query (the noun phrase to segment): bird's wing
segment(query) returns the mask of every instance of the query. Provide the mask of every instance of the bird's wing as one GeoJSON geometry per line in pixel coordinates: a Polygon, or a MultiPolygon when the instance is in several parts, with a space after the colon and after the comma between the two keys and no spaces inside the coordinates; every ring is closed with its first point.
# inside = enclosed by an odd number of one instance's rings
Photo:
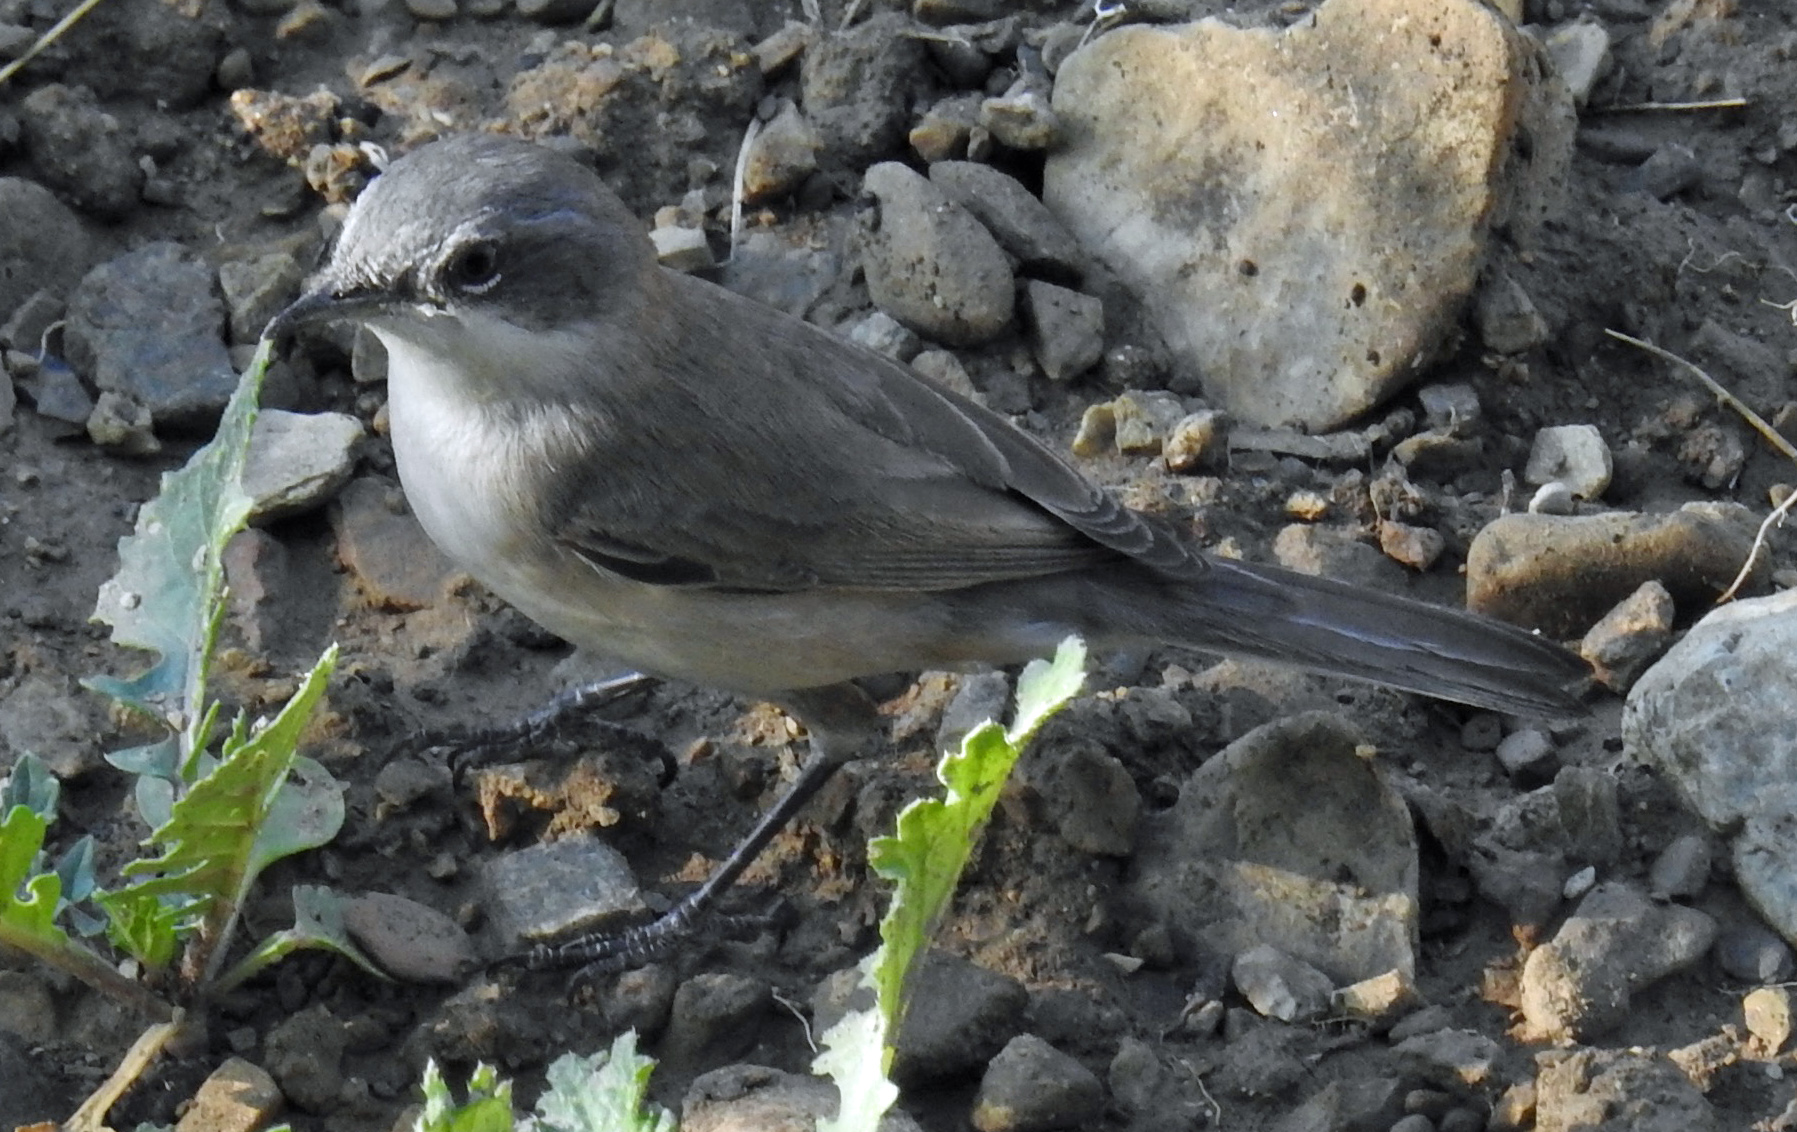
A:
{"type": "Polygon", "coordinates": [[[1166,527],[1124,507],[1054,452],[998,415],[930,382],[909,369],[709,284],[685,279],[675,282],[676,296],[716,315],[716,341],[688,333],[614,367],[628,387],[595,391],[617,410],[600,416],[637,427],[612,427],[550,507],[557,539],[596,565],[648,583],[768,591],[829,587],[884,590],[948,590],[999,580],[1040,576],[1130,558],[1167,572],[1199,572],[1204,562],[1166,527]]]}

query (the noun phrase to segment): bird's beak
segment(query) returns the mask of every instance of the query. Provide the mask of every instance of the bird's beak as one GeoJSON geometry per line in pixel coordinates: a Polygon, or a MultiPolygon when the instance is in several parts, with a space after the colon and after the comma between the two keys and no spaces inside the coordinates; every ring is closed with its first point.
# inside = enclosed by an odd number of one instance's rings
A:
{"type": "Polygon", "coordinates": [[[364,318],[386,308],[390,303],[390,297],[381,292],[357,289],[340,289],[326,282],[317,282],[298,299],[271,319],[263,333],[264,338],[280,343],[303,327],[339,320],[364,318]]]}

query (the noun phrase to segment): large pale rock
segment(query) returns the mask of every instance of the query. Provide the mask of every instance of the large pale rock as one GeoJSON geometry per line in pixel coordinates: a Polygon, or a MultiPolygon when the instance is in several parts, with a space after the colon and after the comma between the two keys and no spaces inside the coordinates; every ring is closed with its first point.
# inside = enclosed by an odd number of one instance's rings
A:
{"type": "Polygon", "coordinates": [[[1357,756],[1359,738],[1339,717],[1311,712],[1257,728],[1206,763],[1188,779],[1176,804],[1164,813],[1142,816],[1132,893],[1175,931],[1217,953],[1233,955],[1265,943],[1306,962],[1343,984],[1394,971],[1413,974],[1417,933],[1417,844],[1409,810],[1370,761],[1357,756]]]}
{"type": "Polygon", "coordinates": [[[1065,142],[1047,163],[1043,198],[1084,243],[1142,296],[1184,373],[1201,377],[1210,397],[1249,422],[1329,428],[1371,407],[1409,382],[1450,335],[1475,283],[1491,229],[1525,237],[1553,205],[1570,154],[1574,117],[1566,87],[1546,72],[1539,49],[1478,0],[1326,0],[1310,18],[1284,30],[1234,28],[1214,19],[1176,27],[1128,26],[1097,39],[1062,63],[1053,99],[1065,142]]]}
{"type": "Polygon", "coordinates": [[[1657,767],[1691,808],[1720,833],[1732,834],[1730,849],[1737,885],[1766,921],[1789,941],[1797,942],[1797,801],[1797,727],[1791,711],[1797,680],[1790,658],[1797,653],[1797,591],[1788,590],[1772,596],[1733,603],[1710,613],[1641,678],[1631,690],[1622,720],[1622,735],[1628,756],[1657,767]]]}

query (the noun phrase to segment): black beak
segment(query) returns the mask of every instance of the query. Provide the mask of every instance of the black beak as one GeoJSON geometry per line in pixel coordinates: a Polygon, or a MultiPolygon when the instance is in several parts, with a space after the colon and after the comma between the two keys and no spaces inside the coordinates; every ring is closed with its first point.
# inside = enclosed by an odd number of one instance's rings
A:
{"type": "Polygon", "coordinates": [[[366,291],[339,292],[330,286],[318,286],[306,293],[270,320],[262,336],[278,345],[304,327],[337,320],[364,317],[386,306],[387,297],[379,293],[366,291]]]}

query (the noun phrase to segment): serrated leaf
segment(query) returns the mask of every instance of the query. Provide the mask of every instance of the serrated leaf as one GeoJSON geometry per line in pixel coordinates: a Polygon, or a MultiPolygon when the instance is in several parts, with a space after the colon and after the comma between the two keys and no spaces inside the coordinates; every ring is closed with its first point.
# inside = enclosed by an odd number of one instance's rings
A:
{"type": "Polygon", "coordinates": [[[838,1118],[826,1126],[834,1132],[871,1132],[897,1092],[885,1093],[875,1082],[885,1082],[891,1059],[890,1037],[896,1034],[906,1009],[906,977],[952,897],[970,854],[1023,747],[1046,720],[1077,693],[1084,680],[1085,647],[1077,637],[1061,643],[1052,664],[1032,662],[1019,679],[1017,718],[1009,731],[989,720],[967,734],[959,751],[945,753],[936,773],[945,790],[944,798],[915,800],[898,815],[896,835],[869,841],[869,864],[882,876],[896,882],[892,900],[881,926],[882,945],[864,964],[866,982],[875,989],[876,1005],[872,1012],[853,1012],[833,1027],[825,1042],[830,1048],[815,1060],[814,1066],[834,1079],[844,1099],[838,1118]]]}
{"type": "Polygon", "coordinates": [[[106,933],[113,945],[136,959],[150,970],[159,971],[167,967],[174,957],[181,937],[195,927],[205,909],[203,902],[165,898],[133,887],[115,892],[105,892],[98,895],[95,902],[107,912],[106,933]]]}
{"type": "Polygon", "coordinates": [[[27,805],[13,805],[0,821],[0,941],[38,955],[72,945],[67,935],[53,922],[61,896],[61,880],[53,873],[32,874],[50,821],[27,805]]]}
{"type": "Polygon", "coordinates": [[[307,759],[307,779],[294,798],[281,799],[296,761],[295,745],[335,665],[335,645],[327,651],[273,721],[248,731],[240,720],[234,725],[218,764],[171,805],[169,819],[151,835],[165,850],[156,858],[131,862],[123,869],[127,877],[139,877],[127,892],[197,902],[206,920],[221,923],[239,907],[250,883],[261,869],[281,856],[328,841],[342,821],[341,805],[334,811],[318,802],[317,791],[337,788],[324,768],[307,759]]]}
{"type": "Polygon", "coordinates": [[[294,927],[272,934],[221,977],[214,989],[216,993],[224,993],[291,953],[304,949],[319,949],[337,952],[383,982],[391,979],[351,939],[343,923],[343,898],[327,886],[298,885],[291,891],[296,915],[294,927]]]}
{"type": "MultiPolygon", "coordinates": [[[[820,1037],[824,1050],[813,1059],[813,1071],[829,1076],[838,1088],[839,1104],[836,1116],[820,1121],[816,1132],[871,1132],[898,1097],[898,1090],[886,1076],[887,1027],[884,1013],[877,1009],[849,1011],[820,1037]]],[[[872,987],[872,967],[880,960],[878,951],[861,963],[863,985],[872,987]]]]}
{"type": "Polygon", "coordinates": [[[141,507],[134,532],[119,541],[120,568],[100,589],[93,619],[110,624],[114,643],[155,652],[159,658],[147,671],[127,681],[105,676],[88,678],[86,685],[166,722],[173,730],[189,732],[188,750],[205,746],[191,732],[196,722],[187,715],[203,703],[206,671],[223,607],[218,599],[222,576],[221,553],[226,542],[243,526],[252,502],[239,483],[272,345],[264,341],[236,388],[213,439],[177,470],[163,475],[158,496],[141,507]]]}
{"type": "Polygon", "coordinates": [[[415,1125],[416,1132],[511,1132],[514,1127],[510,1082],[498,1078],[495,1069],[484,1063],[478,1064],[470,1078],[467,1101],[458,1103],[433,1060],[427,1061],[421,1086],[424,1099],[422,1111],[415,1125]]]}
{"type": "Polygon", "coordinates": [[[617,1035],[608,1051],[599,1051],[587,1057],[567,1053],[550,1065],[545,1077],[549,1087],[539,1099],[531,1127],[537,1132],[673,1132],[676,1126],[672,1116],[647,1100],[648,1084],[656,1062],[638,1053],[634,1029],[617,1035]]]}

